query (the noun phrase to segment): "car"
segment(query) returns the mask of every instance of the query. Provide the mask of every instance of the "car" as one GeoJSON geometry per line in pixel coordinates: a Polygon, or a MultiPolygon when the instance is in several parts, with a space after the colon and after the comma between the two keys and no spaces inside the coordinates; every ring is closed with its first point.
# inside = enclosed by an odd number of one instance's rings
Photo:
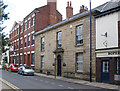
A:
{"type": "Polygon", "coordinates": [[[21,66],[18,70],[18,74],[27,75],[34,75],[34,70],[29,66],[21,66]]]}
{"type": "Polygon", "coordinates": [[[12,71],[17,72],[19,67],[18,65],[14,64],[10,64],[9,68],[8,69],[12,71]]]}

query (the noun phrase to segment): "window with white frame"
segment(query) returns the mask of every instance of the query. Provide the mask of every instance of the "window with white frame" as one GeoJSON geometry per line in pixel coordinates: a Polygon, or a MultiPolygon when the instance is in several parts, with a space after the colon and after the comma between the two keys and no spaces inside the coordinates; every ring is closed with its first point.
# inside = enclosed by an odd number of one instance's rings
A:
{"type": "Polygon", "coordinates": [[[29,29],[31,25],[31,20],[29,20],[29,29]]]}
{"type": "Polygon", "coordinates": [[[19,41],[17,41],[17,50],[19,47],[19,41]]]}
{"type": "Polygon", "coordinates": [[[23,39],[21,39],[21,49],[23,45],[23,39]]]}
{"type": "Polygon", "coordinates": [[[27,30],[27,22],[25,22],[25,30],[27,30]]]}
{"type": "Polygon", "coordinates": [[[30,35],[28,35],[28,46],[30,46],[30,35]]]}
{"type": "Polygon", "coordinates": [[[80,25],[76,27],[76,45],[83,44],[83,25],[80,25]]]}
{"type": "Polygon", "coordinates": [[[19,33],[19,28],[17,28],[17,36],[19,33]]]}
{"type": "Polygon", "coordinates": [[[32,34],[32,45],[34,45],[34,34],[32,34]]]}
{"type": "Polygon", "coordinates": [[[120,58],[117,58],[117,74],[120,74],[120,58]]]}
{"type": "Polygon", "coordinates": [[[27,39],[27,37],[25,37],[25,42],[24,47],[26,47],[27,39]]]}
{"type": "Polygon", "coordinates": [[[44,69],[44,56],[41,56],[41,69],[44,69]]]}
{"type": "Polygon", "coordinates": [[[21,64],[23,64],[23,55],[20,55],[21,64]]]}
{"type": "Polygon", "coordinates": [[[83,72],[83,53],[76,53],[76,71],[79,72],[83,72]]]}
{"type": "Polygon", "coordinates": [[[34,57],[35,59],[34,53],[32,53],[32,65],[34,65],[34,57]]]}
{"type": "Polygon", "coordinates": [[[24,58],[25,58],[24,64],[26,64],[26,54],[24,54],[24,58]]]}
{"type": "Polygon", "coordinates": [[[15,43],[15,47],[14,47],[16,51],[16,41],[15,43]]]}
{"type": "Polygon", "coordinates": [[[61,48],[62,44],[62,32],[60,31],[61,32],[57,32],[57,48],[61,48]]]}
{"type": "Polygon", "coordinates": [[[23,31],[23,24],[21,27],[21,34],[23,31]]]}
{"type": "Polygon", "coordinates": [[[35,24],[35,15],[33,18],[33,27],[35,24]]]}
{"type": "Polygon", "coordinates": [[[44,38],[43,36],[41,39],[41,51],[44,51],[45,47],[44,49],[44,41],[45,43],[44,38]]]}

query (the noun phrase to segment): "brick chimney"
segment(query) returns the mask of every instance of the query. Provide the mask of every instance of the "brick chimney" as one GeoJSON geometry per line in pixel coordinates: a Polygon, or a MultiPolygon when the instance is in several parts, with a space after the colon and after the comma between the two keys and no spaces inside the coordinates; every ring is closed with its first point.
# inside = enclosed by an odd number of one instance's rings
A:
{"type": "Polygon", "coordinates": [[[49,24],[52,25],[56,23],[57,23],[57,13],[56,6],[57,8],[56,4],[57,6],[57,0],[47,0],[47,4],[49,8],[49,24]]]}
{"type": "Polygon", "coordinates": [[[82,13],[88,11],[88,8],[86,6],[82,5],[81,7],[80,5],[80,9],[79,13],[82,13]]]}
{"type": "Polygon", "coordinates": [[[72,5],[71,1],[69,1],[67,2],[66,13],[66,18],[69,18],[73,16],[73,9],[71,5],[72,5]]]}

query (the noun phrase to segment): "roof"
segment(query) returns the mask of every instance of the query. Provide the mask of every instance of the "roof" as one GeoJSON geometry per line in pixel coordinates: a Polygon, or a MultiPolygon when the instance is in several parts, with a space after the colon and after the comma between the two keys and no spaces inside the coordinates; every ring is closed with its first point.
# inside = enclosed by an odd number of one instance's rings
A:
{"type": "MultiPolygon", "coordinates": [[[[61,25],[65,24],[69,22],[77,19],[84,16],[89,14],[90,12],[91,11],[86,11],[86,12],[76,15],[72,17],[66,19],[60,22],[53,25],[47,27],[42,30],[35,33],[34,35],[37,35],[44,32],[54,28],[61,25]]],[[[92,9],[92,12],[96,12],[100,10],[98,9],[92,9]]]]}
{"type": "MultiPolygon", "coordinates": [[[[60,22],[53,25],[47,27],[42,30],[35,33],[34,35],[37,35],[44,32],[54,28],[58,26],[62,25],[66,23],[77,19],[84,16],[89,14],[90,12],[91,11],[86,11],[86,12],[79,14],[76,15],[72,17],[66,19],[60,22]]],[[[112,0],[110,1],[105,3],[93,9],[92,8],[92,12],[94,12],[98,11],[100,13],[101,11],[101,13],[109,10],[120,6],[120,0],[112,0]]],[[[119,8],[118,7],[118,9],[119,9],[119,8]]]]}

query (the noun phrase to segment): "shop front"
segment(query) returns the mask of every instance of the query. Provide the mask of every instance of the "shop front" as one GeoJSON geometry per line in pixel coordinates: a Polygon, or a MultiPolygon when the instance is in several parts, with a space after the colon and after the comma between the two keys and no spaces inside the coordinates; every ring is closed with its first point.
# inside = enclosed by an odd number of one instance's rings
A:
{"type": "Polygon", "coordinates": [[[99,82],[107,83],[120,84],[120,49],[116,48],[117,49],[108,49],[102,50],[104,49],[96,50],[96,81],[99,82]]]}

